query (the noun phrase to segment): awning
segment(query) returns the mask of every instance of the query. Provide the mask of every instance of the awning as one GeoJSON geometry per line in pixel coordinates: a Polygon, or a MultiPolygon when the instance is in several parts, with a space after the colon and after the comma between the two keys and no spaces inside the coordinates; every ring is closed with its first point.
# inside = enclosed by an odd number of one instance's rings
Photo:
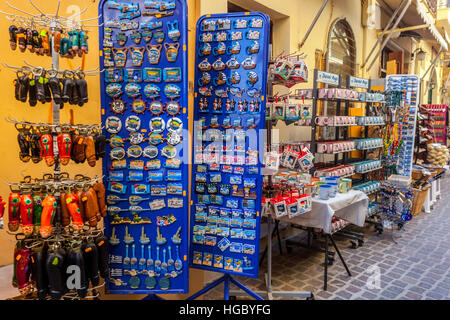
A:
{"type": "Polygon", "coordinates": [[[448,46],[447,42],[444,38],[440,33],[434,24],[433,20],[429,15],[425,6],[418,0],[416,0],[416,8],[418,13],[421,17],[424,22],[428,25],[428,29],[433,36],[435,38],[445,51],[448,51],[448,46]]]}

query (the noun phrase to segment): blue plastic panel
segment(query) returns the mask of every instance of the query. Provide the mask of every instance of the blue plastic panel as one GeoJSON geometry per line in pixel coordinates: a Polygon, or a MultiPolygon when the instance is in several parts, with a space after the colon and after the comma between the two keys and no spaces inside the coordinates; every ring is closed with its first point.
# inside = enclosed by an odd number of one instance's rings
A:
{"type": "MultiPolygon", "coordinates": [[[[188,126],[187,21],[187,5],[185,0],[147,1],[142,0],[126,1],[103,1],[98,5],[104,26],[100,27],[100,65],[107,70],[101,74],[101,82],[102,122],[104,126],[110,116],[118,117],[122,125],[118,135],[124,139],[130,138],[130,133],[126,126],[126,119],[130,116],[136,116],[135,122],[130,122],[130,131],[140,119],[140,128],[135,132],[142,134],[145,140],[138,144],[143,150],[150,145],[149,136],[153,129],[152,142],[156,146],[146,154],[150,157],[152,151],[158,150],[158,155],[152,159],[139,154],[141,150],[130,150],[131,140],[124,140],[126,168],[114,167],[110,154],[113,146],[107,145],[106,154],[103,164],[104,183],[107,188],[107,198],[113,195],[126,200],[107,207],[113,206],[127,210],[131,205],[128,200],[137,191],[144,200],[138,205],[149,211],[139,212],[138,217],[147,218],[152,223],[140,224],[115,224],[114,215],[109,212],[106,221],[106,235],[111,238],[113,227],[120,243],[109,247],[111,281],[106,281],[110,293],[124,294],[173,293],[186,293],[188,289],[188,149],[187,130],[188,126]],[[143,257],[149,263],[149,244],[155,267],[157,263],[157,251],[159,247],[159,260],[164,265],[164,249],[166,253],[166,263],[169,263],[169,247],[175,268],[176,262],[181,263],[181,272],[173,273],[174,277],[164,276],[165,272],[159,272],[154,278],[156,282],[155,286],[148,280],[149,275],[142,271],[152,268],[138,265],[143,257]],[[176,131],[181,123],[184,129],[180,132],[183,141],[178,144],[172,141],[176,148],[176,156],[168,163],[181,161],[179,168],[165,167],[168,158],[162,155],[167,145],[169,121],[175,117],[182,121],[172,123],[172,131],[176,131]],[[111,84],[121,84],[123,93],[119,97],[126,105],[126,110],[121,114],[113,113],[111,105],[113,99],[107,93],[107,86],[111,84]],[[126,228],[134,240],[137,267],[116,262],[115,258],[120,257],[124,260],[126,256],[126,246],[124,239],[126,228]],[[127,95],[125,89],[127,84],[140,86],[141,99],[145,101],[146,109],[141,115],[138,104],[135,112],[132,107],[134,99],[127,95]],[[128,48],[126,66],[122,68],[118,67],[113,54],[108,61],[108,36],[115,49],[128,48]],[[181,107],[178,115],[169,115],[167,106],[172,100],[165,91],[167,85],[177,86],[180,91],[180,97],[173,100],[181,107]],[[159,89],[160,97],[156,99],[150,98],[144,94],[144,88],[148,85],[159,89]],[[164,107],[160,115],[152,114],[149,108],[152,101],[159,101],[164,107]],[[132,50],[139,59],[139,52],[148,45],[153,47],[143,50],[143,61],[141,66],[133,66],[132,50]],[[157,243],[157,221],[163,225],[159,229],[166,242],[157,243]],[[141,243],[142,227],[150,243],[141,243]],[[166,123],[159,134],[160,121],[155,121],[159,116],[166,123]],[[144,167],[138,165],[130,167],[132,161],[144,161],[144,167]],[[157,42],[162,34],[157,30],[163,30],[164,39],[159,48],[157,42]],[[172,239],[181,227],[180,242],[172,239]],[[167,16],[146,14],[157,11],[170,14],[167,16]],[[121,194],[110,190],[120,191],[118,183],[127,188],[121,194]],[[160,209],[154,200],[162,200],[165,208],[160,209]],[[134,43],[140,36],[133,30],[138,30],[142,38],[139,44],[134,43]],[[112,36],[104,33],[112,24],[112,36]],[[140,184],[142,188],[135,190],[133,186],[140,184]],[[118,276],[127,269],[128,275],[118,276]],[[112,23],[114,20],[129,26],[112,23]],[[122,46],[119,42],[122,38],[126,43],[122,46]],[[133,155],[138,158],[130,158],[128,151],[133,155]],[[121,28],[133,28],[123,32],[121,28]],[[169,279],[169,289],[165,279],[169,279]],[[158,60],[158,49],[161,55],[158,60]],[[129,270],[137,270],[136,274],[129,270]],[[177,58],[170,62],[171,57],[177,58]]],[[[131,212],[119,212],[116,218],[127,218],[133,222],[134,217],[131,212]]],[[[115,135],[105,128],[104,134],[108,139],[115,135]]],[[[129,244],[128,257],[133,258],[132,244],[129,244]]],[[[112,141],[120,145],[120,138],[112,141]]],[[[120,156],[122,150],[118,149],[116,154],[120,156]]],[[[114,125],[116,118],[109,122],[114,125]]],[[[138,58],[134,64],[140,64],[138,58]]],[[[139,134],[135,138],[139,141],[139,134]]]]}
{"type": "Polygon", "coordinates": [[[266,15],[257,12],[247,13],[225,14],[203,16],[197,23],[196,46],[196,63],[195,86],[192,189],[190,265],[195,268],[230,274],[240,275],[257,278],[258,268],[262,188],[263,178],[261,174],[265,132],[265,114],[270,20],[266,15]]]}
{"type": "Polygon", "coordinates": [[[403,125],[401,129],[401,133],[403,144],[399,154],[398,169],[398,175],[411,177],[412,171],[415,139],[418,107],[419,103],[420,85],[420,78],[415,75],[389,75],[386,79],[386,90],[391,91],[404,91],[403,101],[410,105],[409,112],[409,120],[407,125],[403,125]]]}

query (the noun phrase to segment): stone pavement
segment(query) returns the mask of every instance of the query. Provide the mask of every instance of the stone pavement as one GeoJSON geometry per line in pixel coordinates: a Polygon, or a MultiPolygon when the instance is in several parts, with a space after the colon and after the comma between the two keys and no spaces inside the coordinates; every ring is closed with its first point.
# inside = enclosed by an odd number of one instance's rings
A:
{"type": "MultiPolygon", "coordinates": [[[[328,290],[323,292],[323,268],[321,264],[324,259],[324,254],[301,248],[295,248],[288,255],[285,249],[281,257],[275,245],[273,252],[273,291],[312,291],[317,299],[347,300],[352,299],[375,300],[431,300],[450,300],[450,176],[441,181],[441,197],[430,214],[422,213],[406,224],[405,230],[395,232],[397,244],[391,240],[391,231],[385,230],[384,234],[380,236],[375,233],[372,226],[355,229],[366,234],[364,246],[352,250],[347,239],[335,237],[336,242],[353,275],[349,278],[337,254],[334,264],[328,268],[328,290]],[[376,277],[378,270],[380,277],[376,277]]],[[[266,268],[264,263],[259,272],[259,279],[235,277],[253,290],[265,290],[264,275],[266,268]]],[[[223,299],[223,284],[205,295],[205,299],[223,299]]],[[[238,290],[233,284],[231,290],[238,290]]]]}

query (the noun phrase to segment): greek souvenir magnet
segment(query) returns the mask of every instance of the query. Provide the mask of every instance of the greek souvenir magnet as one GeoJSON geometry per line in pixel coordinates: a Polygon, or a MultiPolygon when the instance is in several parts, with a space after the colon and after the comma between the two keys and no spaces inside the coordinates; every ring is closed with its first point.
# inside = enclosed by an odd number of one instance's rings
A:
{"type": "Polygon", "coordinates": [[[250,47],[249,45],[246,49],[247,54],[250,55],[259,53],[260,50],[260,46],[258,41],[254,41],[250,47]]]}
{"type": "Polygon", "coordinates": [[[128,169],[133,170],[144,170],[144,161],[140,160],[132,160],[129,165],[128,168],[128,169]]]}
{"type": "Polygon", "coordinates": [[[149,134],[149,143],[152,145],[156,146],[162,143],[163,142],[163,138],[162,134],[153,132],[149,134]]]}
{"type": "Polygon", "coordinates": [[[162,78],[161,73],[162,73],[160,68],[145,68],[144,71],[144,82],[159,83],[161,82],[162,78]]]}
{"type": "Polygon", "coordinates": [[[138,30],[134,30],[131,34],[130,37],[135,44],[138,45],[140,44],[142,39],[142,35],[138,30]]]}
{"type": "Polygon", "coordinates": [[[150,103],[149,108],[149,109],[152,114],[152,115],[157,116],[161,115],[164,111],[164,108],[161,102],[159,101],[154,101],[150,103]]]}
{"type": "Polygon", "coordinates": [[[170,99],[174,99],[179,97],[180,95],[181,89],[179,86],[171,84],[169,84],[165,86],[164,91],[165,95],[170,99]]]}
{"type": "Polygon", "coordinates": [[[109,181],[118,182],[120,182],[124,180],[124,176],[123,171],[117,171],[119,172],[111,171],[109,174],[109,181]]]}
{"type": "Polygon", "coordinates": [[[143,134],[138,132],[131,132],[130,135],[129,140],[132,145],[138,145],[143,142],[144,138],[143,134]]]}
{"type": "Polygon", "coordinates": [[[240,42],[236,41],[238,42],[233,42],[231,46],[227,50],[229,55],[236,55],[240,53],[241,49],[240,42]]]}
{"type": "Polygon", "coordinates": [[[228,60],[226,64],[229,69],[239,69],[240,65],[236,58],[234,56],[228,60]]]}
{"type": "Polygon", "coordinates": [[[142,70],[138,69],[126,69],[124,72],[124,77],[125,77],[124,81],[126,82],[133,83],[141,83],[142,81],[142,70]]]}
{"type": "Polygon", "coordinates": [[[181,106],[176,101],[172,101],[168,103],[167,102],[166,108],[167,114],[170,116],[175,116],[179,114],[181,109],[181,106]]]}
{"type": "Polygon", "coordinates": [[[124,159],[126,154],[124,149],[120,147],[111,150],[110,153],[111,160],[120,160],[124,159]]]}
{"type": "Polygon", "coordinates": [[[181,33],[178,26],[178,21],[176,20],[172,22],[168,21],[167,23],[168,35],[169,39],[170,39],[175,42],[179,41],[180,37],[181,37],[181,33]]]}
{"type": "Polygon", "coordinates": [[[141,171],[129,171],[129,172],[128,176],[127,181],[134,182],[138,182],[143,181],[143,172],[141,171]]]}
{"type": "Polygon", "coordinates": [[[198,67],[200,71],[205,72],[209,72],[211,70],[211,66],[212,67],[207,58],[204,59],[204,60],[199,63],[198,67]]]}
{"type": "Polygon", "coordinates": [[[126,160],[114,160],[113,162],[112,160],[111,168],[109,169],[114,170],[120,170],[125,169],[127,168],[127,164],[126,160]]]}
{"type": "Polygon", "coordinates": [[[206,21],[202,21],[200,29],[202,30],[200,31],[216,31],[216,20],[204,20],[206,21]]]}
{"type": "Polygon", "coordinates": [[[123,138],[117,135],[113,135],[109,140],[111,148],[123,147],[124,143],[124,142],[123,138]]]}
{"type": "Polygon", "coordinates": [[[111,83],[107,85],[106,90],[107,95],[112,98],[116,98],[120,96],[123,92],[122,91],[122,85],[118,83],[111,83]]]}
{"type": "MultiPolygon", "coordinates": [[[[231,87],[230,90],[230,94],[238,98],[242,98],[243,94],[244,94],[245,90],[244,88],[240,89],[239,87],[231,87]]],[[[240,83],[240,76],[238,73],[239,78],[236,80],[234,81],[239,81],[240,83]]],[[[234,101],[231,102],[234,103],[234,101]]]]}
{"type": "Polygon", "coordinates": [[[130,51],[132,60],[132,65],[135,67],[141,67],[143,63],[145,48],[146,47],[137,47],[139,48],[134,47],[130,47],[130,51]]]}
{"type": "Polygon", "coordinates": [[[127,35],[123,32],[119,32],[115,37],[116,40],[119,45],[120,46],[124,46],[126,43],[128,39],[127,35]]]}
{"type": "Polygon", "coordinates": [[[250,22],[250,27],[253,28],[262,28],[263,26],[263,20],[259,18],[252,18],[250,22]]]}
{"type": "Polygon", "coordinates": [[[247,84],[249,87],[253,87],[258,81],[259,80],[258,76],[256,72],[251,71],[251,72],[248,73],[248,77],[247,84]]]}
{"type": "Polygon", "coordinates": [[[148,158],[153,159],[157,157],[159,153],[159,151],[157,147],[150,145],[152,146],[147,146],[143,151],[143,156],[148,158]]]}
{"type": "Polygon", "coordinates": [[[170,158],[175,158],[177,154],[177,149],[175,147],[171,146],[166,146],[162,149],[161,154],[161,155],[167,158],[172,159],[170,158]]]}
{"type": "Polygon", "coordinates": [[[166,82],[181,82],[182,78],[181,73],[181,68],[164,68],[163,73],[163,80],[166,82]]]}
{"type": "Polygon", "coordinates": [[[138,97],[141,93],[140,94],[141,86],[138,84],[132,83],[128,83],[125,87],[125,93],[130,97],[134,98],[138,97]]]}
{"type": "Polygon", "coordinates": [[[259,40],[260,38],[260,32],[256,30],[251,30],[246,33],[246,36],[247,40],[259,40]]]}
{"type": "Polygon", "coordinates": [[[157,170],[161,169],[161,160],[157,159],[149,161],[148,161],[144,169],[148,171],[157,170]]]}
{"type": "Polygon", "coordinates": [[[206,86],[210,84],[211,80],[211,75],[209,73],[205,72],[203,72],[202,75],[202,77],[198,79],[198,82],[199,86],[206,86]]]}
{"type": "Polygon", "coordinates": [[[147,28],[145,28],[141,30],[142,37],[146,43],[148,43],[152,40],[153,36],[153,32],[149,29],[147,28]]]}
{"type": "Polygon", "coordinates": [[[182,208],[183,206],[183,199],[179,198],[169,198],[168,201],[168,207],[171,208],[182,208]]]}
{"type": "Polygon", "coordinates": [[[176,62],[178,55],[180,44],[178,43],[168,44],[170,43],[165,43],[164,45],[167,61],[172,63],[175,62],[176,62]]]}
{"type": "Polygon", "coordinates": [[[222,58],[219,58],[213,63],[212,68],[216,71],[221,71],[225,69],[226,67],[225,63],[220,59],[222,58]]]}
{"type": "Polygon", "coordinates": [[[159,97],[160,97],[160,90],[161,90],[158,86],[151,84],[147,85],[146,85],[144,89],[144,93],[147,97],[151,99],[155,99],[159,97]]]}
{"type": "Polygon", "coordinates": [[[152,118],[149,123],[150,132],[151,131],[154,133],[162,133],[165,129],[165,121],[160,117],[156,117],[158,118],[152,118]]]}
{"type": "Polygon", "coordinates": [[[175,146],[181,143],[181,136],[178,134],[174,132],[169,132],[167,136],[167,143],[172,146],[175,146]]]}
{"type": "Polygon", "coordinates": [[[175,117],[171,119],[170,119],[167,124],[167,130],[172,133],[181,133],[181,132],[183,128],[183,124],[182,120],[176,117],[175,117]]]}
{"type": "Polygon", "coordinates": [[[226,54],[227,50],[226,44],[223,42],[219,42],[216,48],[214,48],[213,53],[215,56],[222,55],[226,54]]]}
{"type": "Polygon", "coordinates": [[[211,53],[212,48],[210,44],[208,43],[204,43],[199,50],[199,56],[202,57],[210,55],[211,53]]]}
{"type": "Polygon", "coordinates": [[[121,119],[115,116],[111,116],[107,118],[105,122],[105,126],[107,131],[112,134],[116,134],[120,132],[122,128],[122,124],[121,119]]]}
{"type": "Polygon", "coordinates": [[[165,37],[165,33],[161,30],[157,30],[153,32],[153,37],[155,41],[159,44],[162,44],[164,41],[165,37]]]}
{"type": "Polygon", "coordinates": [[[144,114],[147,107],[146,108],[146,103],[144,100],[140,99],[135,99],[132,104],[132,110],[137,114],[144,114]]]}
{"type": "Polygon", "coordinates": [[[127,152],[127,156],[130,158],[139,158],[142,154],[143,152],[141,147],[137,145],[134,145],[129,148],[128,148],[127,152]]]}
{"type": "Polygon", "coordinates": [[[164,165],[165,168],[172,169],[180,169],[181,165],[181,160],[179,159],[174,158],[172,159],[167,159],[164,165]]]}
{"type": "Polygon", "coordinates": [[[239,19],[237,20],[232,24],[234,24],[234,28],[237,29],[246,29],[247,27],[247,20],[243,19],[239,19]]]}
{"type": "Polygon", "coordinates": [[[221,72],[219,72],[217,78],[214,79],[214,84],[215,86],[219,86],[223,85],[227,83],[227,77],[225,73],[221,72]]]}
{"type": "Polygon", "coordinates": [[[125,104],[126,106],[126,103],[119,99],[116,100],[116,99],[111,102],[111,110],[113,113],[122,115],[125,111],[126,109],[125,104]]]}
{"type": "Polygon", "coordinates": [[[255,69],[256,68],[256,64],[254,60],[250,57],[247,57],[242,63],[242,67],[247,70],[255,69]]]}
{"type": "Polygon", "coordinates": [[[148,57],[149,63],[154,65],[158,64],[160,59],[162,46],[163,45],[159,44],[157,45],[148,45],[146,46],[148,54],[148,57]]]}
{"type": "Polygon", "coordinates": [[[119,68],[124,68],[126,65],[128,48],[124,48],[120,49],[116,48],[112,48],[112,50],[114,57],[115,66],[119,68]]]}
{"type": "Polygon", "coordinates": [[[139,117],[137,116],[131,115],[133,116],[129,116],[126,120],[125,125],[126,130],[130,132],[134,132],[139,130],[141,126],[141,121],[139,117]]]}

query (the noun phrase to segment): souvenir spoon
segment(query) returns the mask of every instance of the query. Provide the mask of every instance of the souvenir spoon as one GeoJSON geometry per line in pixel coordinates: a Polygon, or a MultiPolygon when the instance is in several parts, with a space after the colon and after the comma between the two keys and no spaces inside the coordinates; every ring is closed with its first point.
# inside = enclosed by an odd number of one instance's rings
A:
{"type": "Polygon", "coordinates": [[[124,258],[123,262],[124,266],[128,266],[130,264],[129,251],[128,253],[129,249],[129,245],[127,244],[125,248],[126,252],[125,258],[124,258]]]}
{"type": "Polygon", "coordinates": [[[135,246],[133,243],[132,248],[132,257],[130,263],[132,267],[136,267],[138,261],[136,257],[135,250],[136,252],[135,247],[135,246]]]}
{"type": "Polygon", "coordinates": [[[150,198],[145,198],[138,196],[130,196],[128,199],[128,200],[131,206],[132,205],[139,205],[141,202],[151,200],[150,198]]]}
{"type": "Polygon", "coordinates": [[[148,252],[149,258],[147,260],[147,271],[149,275],[149,276],[153,277],[154,275],[154,262],[152,258],[152,255],[151,250],[152,246],[150,244],[148,247],[148,252]]]}
{"type": "Polygon", "coordinates": [[[156,274],[160,274],[161,270],[161,262],[159,254],[160,250],[160,248],[158,245],[157,250],[157,254],[155,262],[155,272],[156,274]]]}
{"type": "Polygon", "coordinates": [[[168,267],[166,260],[166,249],[163,249],[163,260],[161,266],[161,271],[164,276],[167,276],[167,265],[168,267]]]}
{"type": "Polygon", "coordinates": [[[168,249],[169,251],[168,269],[168,270],[170,273],[171,277],[175,278],[176,276],[177,278],[178,274],[175,270],[174,267],[174,259],[172,257],[172,249],[170,245],[168,249]]]}
{"type": "Polygon", "coordinates": [[[147,259],[146,261],[144,252],[145,248],[145,245],[141,245],[141,257],[139,261],[139,269],[141,273],[144,273],[145,269],[147,259]]]}
{"type": "Polygon", "coordinates": [[[175,268],[177,271],[181,271],[183,267],[182,261],[179,256],[179,246],[176,246],[176,255],[175,268]]]}

